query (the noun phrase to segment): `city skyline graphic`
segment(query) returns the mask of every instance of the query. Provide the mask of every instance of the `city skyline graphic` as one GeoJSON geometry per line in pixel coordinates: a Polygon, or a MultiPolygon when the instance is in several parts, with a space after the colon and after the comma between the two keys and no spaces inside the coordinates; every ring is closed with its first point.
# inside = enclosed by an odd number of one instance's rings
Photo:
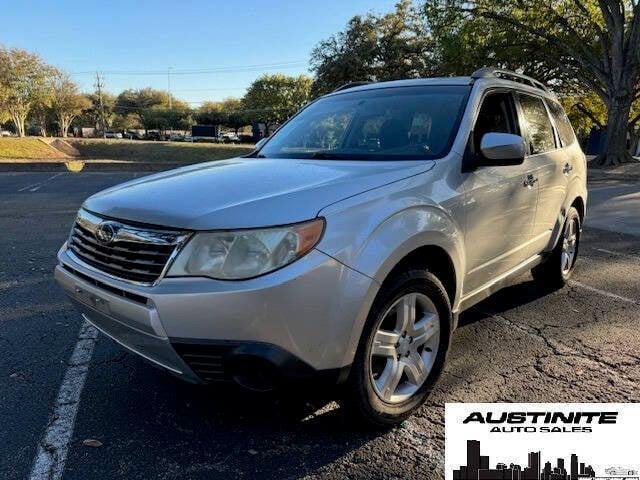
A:
{"type": "Polygon", "coordinates": [[[547,461],[542,465],[541,451],[528,452],[526,467],[512,463],[508,465],[499,461],[491,469],[489,456],[481,455],[480,440],[467,440],[467,453],[466,464],[453,471],[453,480],[573,480],[594,478],[596,474],[592,466],[583,461],[574,453],[570,456],[569,463],[565,463],[566,458],[560,457],[556,458],[553,465],[551,461],[547,461]]]}

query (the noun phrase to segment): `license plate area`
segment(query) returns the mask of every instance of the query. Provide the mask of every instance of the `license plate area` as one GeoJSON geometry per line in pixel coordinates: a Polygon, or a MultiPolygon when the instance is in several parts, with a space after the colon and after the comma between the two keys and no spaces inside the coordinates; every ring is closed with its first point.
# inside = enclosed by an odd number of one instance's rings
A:
{"type": "Polygon", "coordinates": [[[78,286],[74,286],[74,297],[79,301],[84,304],[89,306],[98,311],[106,314],[110,314],[111,310],[110,309],[109,302],[103,298],[88,291],[78,286]]]}

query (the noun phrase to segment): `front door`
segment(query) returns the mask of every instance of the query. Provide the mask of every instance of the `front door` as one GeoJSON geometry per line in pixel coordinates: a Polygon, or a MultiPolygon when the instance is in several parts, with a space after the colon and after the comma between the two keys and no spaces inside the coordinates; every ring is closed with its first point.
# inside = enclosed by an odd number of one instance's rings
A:
{"type": "MultiPolygon", "coordinates": [[[[508,271],[531,256],[530,247],[538,193],[538,183],[530,180],[531,171],[534,165],[530,158],[526,158],[522,164],[507,166],[487,166],[479,167],[469,174],[465,181],[465,203],[466,211],[465,242],[467,254],[467,267],[463,290],[463,295],[467,295],[485,285],[503,273],[508,271]]],[[[473,129],[474,154],[480,155],[480,141],[483,135],[490,132],[521,134],[514,98],[512,92],[498,92],[488,94],[484,99],[473,129]]]]}
{"type": "Polygon", "coordinates": [[[554,134],[554,130],[545,103],[541,97],[522,93],[517,93],[518,101],[520,108],[522,123],[529,150],[528,160],[532,165],[533,169],[532,174],[538,179],[539,191],[537,212],[533,225],[533,239],[532,248],[536,253],[542,251],[549,243],[553,230],[560,218],[560,210],[566,194],[567,182],[567,175],[563,173],[565,169],[566,155],[561,146],[560,141],[554,134]]]}

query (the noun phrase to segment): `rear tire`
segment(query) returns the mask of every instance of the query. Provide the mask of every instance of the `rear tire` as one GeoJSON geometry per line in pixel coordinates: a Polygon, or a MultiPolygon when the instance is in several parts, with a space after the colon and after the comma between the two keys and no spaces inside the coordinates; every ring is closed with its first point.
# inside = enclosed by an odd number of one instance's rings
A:
{"type": "Polygon", "coordinates": [[[378,427],[390,427],[400,423],[412,414],[425,402],[442,371],[449,346],[452,321],[451,307],[447,293],[438,278],[425,270],[409,270],[396,275],[385,282],[375,300],[369,314],[346,386],[345,406],[356,414],[357,418],[369,426],[378,427]]]}
{"type": "Polygon", "coordinates": [[[543,263],[531,270],[531,272],[535,280],[543,286],[553,289],[559,289],[565,286],[572,275],[578,255],[581,231],[581,224],[579,214],[575,208],[571,207],[568,212],[563,228],[557,243],[550,255],[543,263]]]}

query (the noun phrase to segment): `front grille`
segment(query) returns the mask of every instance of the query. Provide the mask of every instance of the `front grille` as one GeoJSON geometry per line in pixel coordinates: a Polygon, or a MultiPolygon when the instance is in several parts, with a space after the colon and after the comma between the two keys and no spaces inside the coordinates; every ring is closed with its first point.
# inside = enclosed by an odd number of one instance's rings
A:
{"type": "Polygon", "coordinates": [[[184,232],[152,229],[134,226],[102,218],[81,209],[78,215],[69,239],[68,248],[78,259],[92,267],[113,277],[142,284],[152,284],[159,279],[175,250],[187,237],[184,232]]]}
{"type": "Polygon", "coordinates": [[[197,375],[205,382],[211,382],[228,381],[229,379],[225,369],[225,357],[237,344],[203,345],[183,343],[171,343],[176,351],[193,371],[197,375]]]}

